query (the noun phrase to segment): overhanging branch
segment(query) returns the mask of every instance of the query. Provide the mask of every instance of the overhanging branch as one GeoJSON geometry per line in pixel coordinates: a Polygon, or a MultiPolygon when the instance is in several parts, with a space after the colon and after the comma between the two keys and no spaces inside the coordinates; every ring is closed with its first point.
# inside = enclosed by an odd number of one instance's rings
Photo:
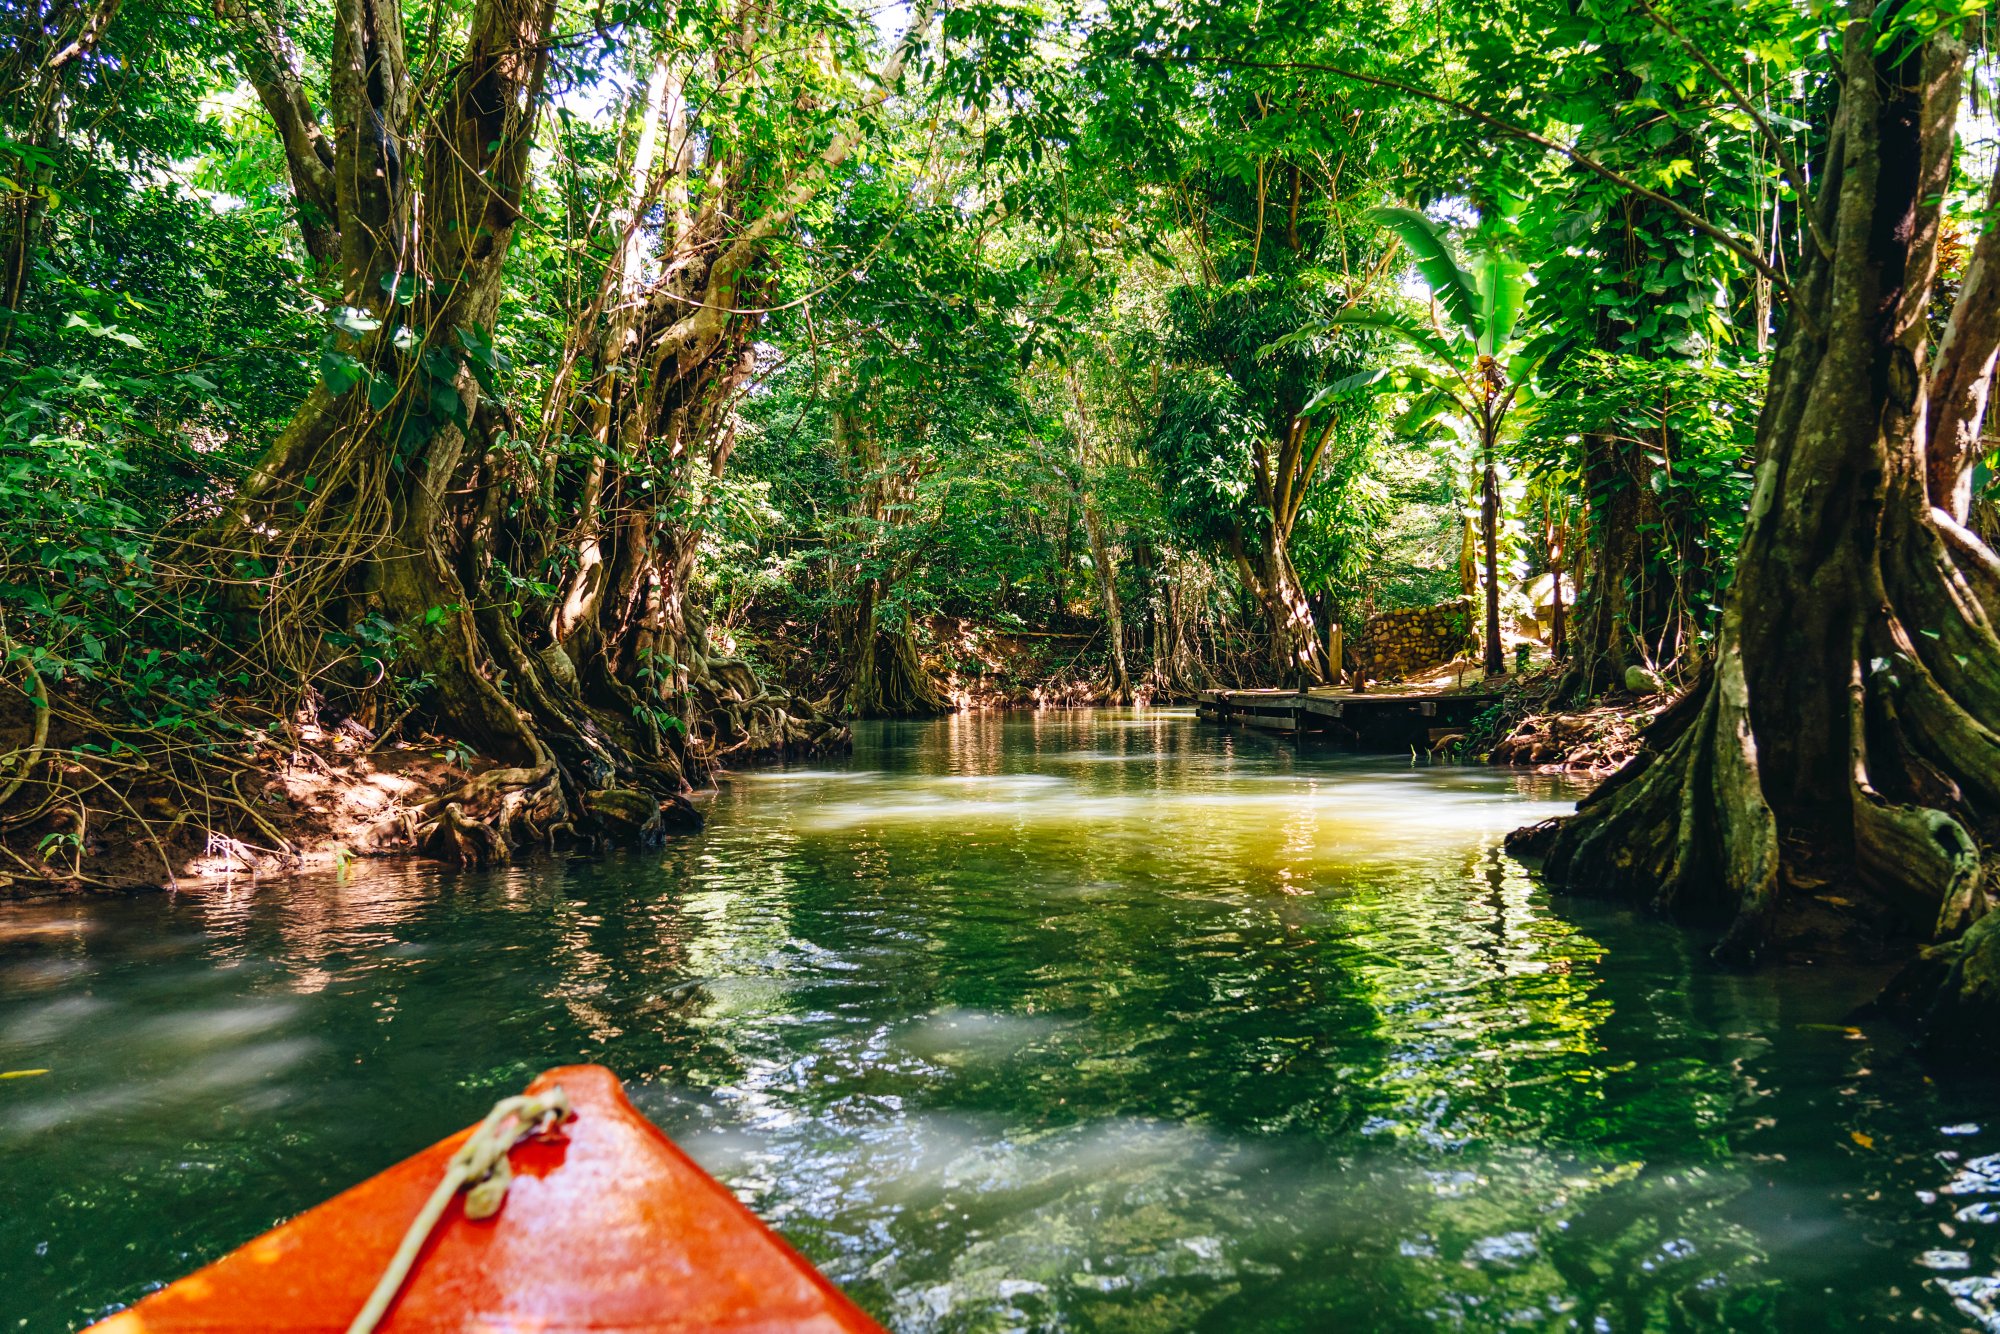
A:
{"type": "Polygon", "coordinates": [[[1303,71],[1325,73],[1373,87],[1399,92],[1458,112],[1502,134],[1552,151],[1620,188],[1660,206],[1690,228],[1719,242],[1767,278],[1805,328],[1814,330],[1813,321],[1786,276],[1770,262],[1756,243],[1716,226],[1670,198],[1643,185],[1566,144],[1528,128],[1513,123],[1461,101],[1403,81],[1318,62],[1292,61],[1270,62],[1227,57],[1188,56],[1192,63],[1278,71],[1303,71]]]}

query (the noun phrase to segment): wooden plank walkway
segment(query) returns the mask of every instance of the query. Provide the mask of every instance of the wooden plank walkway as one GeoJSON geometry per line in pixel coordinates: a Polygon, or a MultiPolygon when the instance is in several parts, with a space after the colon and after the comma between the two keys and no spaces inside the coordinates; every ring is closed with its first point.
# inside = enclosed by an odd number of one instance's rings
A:
{"type": "Polygon", "coordinates": [[[1212,689],[1201,693],[1197,712],[1202,719],[1228,725],[1241,725],[1302,737],[1313,735],[1383,749],[1429,748],[1441,735],[1462,730],[1501,699],[1499,692],[1476,689],[1462,690],[1434,685],[1374,687],[1362,694],[1340,687],[1317,687],[1306,691],[1212,689]]]}

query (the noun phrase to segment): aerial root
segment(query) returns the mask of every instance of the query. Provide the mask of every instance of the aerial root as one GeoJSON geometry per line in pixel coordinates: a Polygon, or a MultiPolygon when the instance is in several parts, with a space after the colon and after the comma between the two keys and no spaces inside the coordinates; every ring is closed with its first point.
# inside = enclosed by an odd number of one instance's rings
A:
{"type": "Polygon", "coordinates": [[[1551,817],[1535,824],[1510,831],[1504,839],[1505,850],[1511,855],[1518,857],[1540,858],[1546,855],[1563,827],[1567,817],[1551,817]]]}
{"type": "Polygon", "coordinates": [[[448,802],[436,818],[418,831],[418,846],[425,854],[440,860],[473,867],[507,863],[511,854],[505,839],[490,821],[468,817],[458,802],[448,802]]]}
{"type": "MultiPolygon", "coordinates": [[[[22,788],[41,759],[46,748],[52,709],[47,687],[31,661],[23,656],[22,666],[26,683],[31,687],[27,692],[35,710],[32,737],[27,747],[0,758],[0,771],[18,764],[18,771],[0,794],[0,810],[4,808],[22,788]]],[[[33,817],[31,813],[14,819],[0,818],[0,827],[33,817]]]]}
{"type": "Polygon", "coordinates": [[[452,793],[432,798],[402,820],[406,841],[427,855],[462,865],[483,866],[508,863],[515,850],[549,843],[556,827],[571,828],[569,807],[553,762],[529,768],[498,769],[477,776],[452,793]]]}
{"type": "Polygon", "coordinates": [[[619,840],[649,846],[660,841],[665,831],[660,799],[656,796],[633,789],[607,788],[584,793],[583,804],[598,825],[619,840]]]}

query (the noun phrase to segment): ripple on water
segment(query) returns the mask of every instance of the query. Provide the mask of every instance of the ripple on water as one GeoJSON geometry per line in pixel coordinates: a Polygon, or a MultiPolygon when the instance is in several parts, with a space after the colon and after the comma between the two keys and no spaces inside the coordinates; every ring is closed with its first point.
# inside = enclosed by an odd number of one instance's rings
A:
{"type": "Polygon", "coordinates": [[[49,1067],[50,1075],[0,1083],[0,1146],[14,1148],[0,1230],[0,1327],[65,1330],[466,1123],[540,1067],[595,1059],[626,1075],[642,1108],[897,1330],[1864,1329],[1912,1319],[1999,1331],[2000,1162],[1986,1136],[1991,1102],[1924,1081],[1891,1031],[1845,1022],[1870,980],[1826,970],[1744,976],[1712,971],[1692,938],[1588,904],[1555,903],[1498,846],[1506,829],[1558,811],[1571,791],[1552,779],[1334,755],[1162,715],[1111,712],[858,728],[854,763],[740,775],[705,798],[708,830],[657,852],[556,860],[464,875],[392,866],[287,885],[0,909],[0,1068],[49,1067]]]}

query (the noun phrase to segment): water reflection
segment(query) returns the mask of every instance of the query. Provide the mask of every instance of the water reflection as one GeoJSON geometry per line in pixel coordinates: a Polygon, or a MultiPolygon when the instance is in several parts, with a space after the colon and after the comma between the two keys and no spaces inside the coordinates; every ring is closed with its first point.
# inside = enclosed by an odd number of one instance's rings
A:
{"type": "Polygon", "coordinates": [[[1717,975],[1686,935],[1549,897],[1498,848],[1504,830],[1558,809],[1568,793],[1550,780],[1317,753],[1166,713],[965,717],[864,731],[851,765],[738,775],[712,798],[708,833],[658,854],[553,862],[470,876],[386,867],[296,885],[0,908],[0,1069],[49,1067],[50,1075],[0,1082],[0,1141],[16,1206],[0,1213],[0,1325],[69,1329],[464,1123],[544,1065],[596,1059],[626,1074],[642,1107],[896,1329],[1845,1329],[1908,1321],[2000,1329],[2000,1151],[1976,1094],[1938,1090],[1901,1058],[1898,1035],[1844,1024],[1874,979],[1841,973],[1717,975]]]}

